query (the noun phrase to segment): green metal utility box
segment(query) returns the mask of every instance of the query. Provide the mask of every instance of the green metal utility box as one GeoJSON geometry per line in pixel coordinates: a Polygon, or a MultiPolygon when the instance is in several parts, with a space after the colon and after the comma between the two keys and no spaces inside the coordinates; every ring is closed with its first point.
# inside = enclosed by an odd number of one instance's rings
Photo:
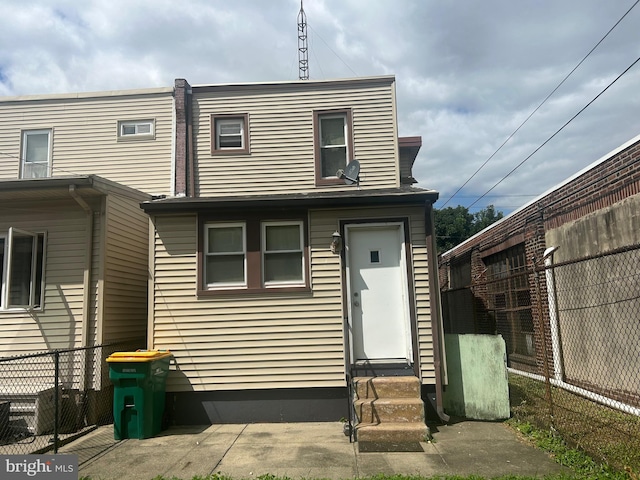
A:
{"type": "Polygon", "coordinates": [[[114,438],[118,440],[132,438],[143,439],[152,437],[161,431],[165,402],[165,387],[172,355],[170,351],[155,351],[140,350],[133,352],[115,352],[106,359],[109,364],[109,376],[114,386],[114,402],[113,406],[114,422],[114,438]]]}

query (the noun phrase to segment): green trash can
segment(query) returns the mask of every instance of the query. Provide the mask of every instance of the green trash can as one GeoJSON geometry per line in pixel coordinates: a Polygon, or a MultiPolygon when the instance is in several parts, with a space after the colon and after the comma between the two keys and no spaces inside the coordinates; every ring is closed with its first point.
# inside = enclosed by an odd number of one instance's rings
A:
{"type": "Polygon", "coordinates": [[[165,402],[165,387],[172,355],[171,351],[143,350],[138,350],[134,352],[115,352],[106,359],[109,364],[109,376],[114,386],[114,402],[113,406],[114,422],[114,438],[118,440],[132,438],[143,439],[152,437],[161,431],[165,402]]]}

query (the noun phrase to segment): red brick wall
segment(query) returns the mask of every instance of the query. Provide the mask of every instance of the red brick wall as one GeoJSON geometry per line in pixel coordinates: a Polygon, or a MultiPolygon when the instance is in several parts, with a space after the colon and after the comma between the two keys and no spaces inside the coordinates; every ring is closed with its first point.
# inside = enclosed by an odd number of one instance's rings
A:
{"type": "MultiPolygon", "coordinates": [[[[441,270],[440,281],[446,281],[448,267],[453,259],[471,253],[471,271],[473,282],[480,284],[473,289],[475,296],[481,299],[486,295],[486,289],[483,285],[485,266],[483,257],[506,249],[513,245],[514,240],[524,241],[528,267],[532,269],[542,264],[545,246],[545,231],[578,219],[588,214],[612,205],[630,196],[640,193],[640,140],[607,159],[573,180],[495,225],[491,228],[443,256],[439,260],[441,270]]],[[[535,336],[536,349],[537,373],[543,373],[544,363],[543,353],[546,347],[550,370],[552,370],[550,329],[548,322],[548,309],[546,285],[544,272],[539,273],[539,295],[535,274],[531,273],[529,280],[535,336]]]]}

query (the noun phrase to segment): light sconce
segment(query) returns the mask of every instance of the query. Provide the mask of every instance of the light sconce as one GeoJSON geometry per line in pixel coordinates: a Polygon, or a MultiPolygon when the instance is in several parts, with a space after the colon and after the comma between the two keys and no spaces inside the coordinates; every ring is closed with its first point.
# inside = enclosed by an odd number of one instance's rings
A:
{"type": "Polygon", "coordinates": [[[335,231],[332,235],[332,239],[330,247],[333,254],[337,254],[341,252],[343,244],[341,234],[337,231],[335,231]]]}

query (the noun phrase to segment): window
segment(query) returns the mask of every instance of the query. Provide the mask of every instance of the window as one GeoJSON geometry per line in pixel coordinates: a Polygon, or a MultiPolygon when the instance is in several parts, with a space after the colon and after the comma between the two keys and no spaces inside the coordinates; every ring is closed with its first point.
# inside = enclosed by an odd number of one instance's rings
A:
{"type": "Polygon", "coordinates": [[[22,145],[22,155],[21,178],[42,178],[50,176],[51,152],[51,130],[32,130],[23,132],[22,145]]]}
{"type": "Polygon", "coordinates": [[[248,128],[248,114],[240,115],[211,115],[212,133],[212,154],[244,154],[249,153],[248,128]]]}
{"type": "Polygon", "coordinates": [[[155,138],[155,121],[150,119],[148,120],[141,120],[119,121],[118,124],[118,139],[121,140],[144,139],[151,139],[155,138]]]}
{"type": "Polygon", "coordinates": [[[7,237],[0,237],[0,279],[2,283],[0,302],[0,308],[4,309],[19,308],[41,308],[42,304],[45,235],[41,233],[33,233],[16,229],[10,228],[7,237]]]}
{"type": "Polygon", "coordinates": [[[309,290],[309,283],[307,270],[309,263],[308,240],[306,214],[293,212],[280,219],[264,219],[258,214],[254,214],[237,221],[229,217],[206,218],[202,216],[200,220],[202,239],[199,249],[202,259],[199,263],[199,294],[204,295],[226,293],[309,290]]]}
{"type": "Polygon", "coordinates": [[[246,286],[246,255],[245,224],[217,224],[207,226],[206,257],[206,287],[231,287],[246,286]]]}
{"type": "Polygon", "coordinates": [[[489,296],[488,309],[494,316],[498,333],[502,334],[505,340],[510,361],[515,360],[525,361],[529,359],[535,359],[535,344],[533,340],[534,331],[529,282],[526,261],[526,257],[524,243],[485,258],[484,262],[487,267],[487,292],[489,296]]]}
{"type": "Polygon", "coordinates": [[[316,185],[338,184],[343,182],[336,175],[337,170],[342,169],[354,158],[352,139],[352,119],[350,110],[337,110],[333,111],[318,111],[314,112],[315,147],[316,185]]]}
{"type": "Polygon", "coordinates": [[[304,270],[303,239],[302,222],[264,222],[262,228],[263,281],[265,286],[288,284],[300,284],[304,282],[304,270]]]}

